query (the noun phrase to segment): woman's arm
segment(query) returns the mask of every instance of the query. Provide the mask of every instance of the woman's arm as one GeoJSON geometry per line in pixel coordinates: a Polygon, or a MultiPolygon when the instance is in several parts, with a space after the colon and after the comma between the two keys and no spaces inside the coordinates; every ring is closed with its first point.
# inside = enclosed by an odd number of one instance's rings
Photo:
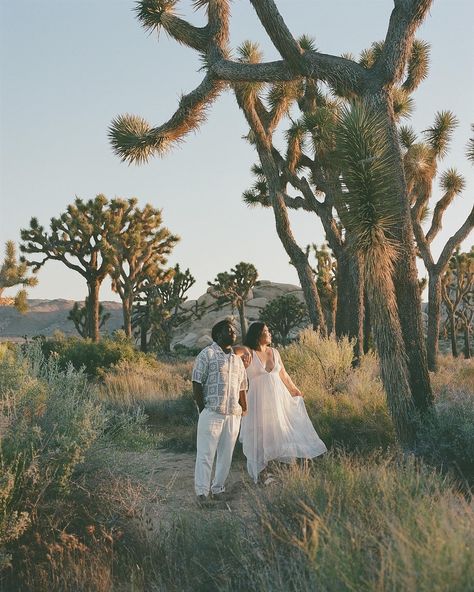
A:
{"type": "Polygon", "coordinates": [[[286,370],[281,359],[281,355],[275,350],[273,351],[277,352],[281,367],[279,374],[282,381],[285,385],[292,396],[299,396],[303,397],[303,395],[293,382],[291,378],[286,371],[286,370]]]}
{"type": "Polygon", "coordinates": [[[251,361],[251,353],[250,349],[245,346],[237,345],[239,346],[233,346],[233,352],[241,358],[245,368],[246,368],[250,365],[251,361]]]}

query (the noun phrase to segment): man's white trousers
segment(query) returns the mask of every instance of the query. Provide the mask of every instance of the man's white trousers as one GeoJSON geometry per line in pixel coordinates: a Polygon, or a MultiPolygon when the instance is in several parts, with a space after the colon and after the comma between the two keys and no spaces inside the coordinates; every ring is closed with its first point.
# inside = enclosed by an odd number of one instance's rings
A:
{"type": "Polygon", "coordinates": [[[199,415],[197,431],[197,452],[195,470],[195,489],[196,495],[209,495],[210,490],[214,495],[225,491],[225,482],[230,470],[233,452],[238,435],[241,419],[240,415],[223,415],[205,408],[199,415]],[[211,485],[211,472],[216,452],[217,456],[215,474],[211,485]]]}

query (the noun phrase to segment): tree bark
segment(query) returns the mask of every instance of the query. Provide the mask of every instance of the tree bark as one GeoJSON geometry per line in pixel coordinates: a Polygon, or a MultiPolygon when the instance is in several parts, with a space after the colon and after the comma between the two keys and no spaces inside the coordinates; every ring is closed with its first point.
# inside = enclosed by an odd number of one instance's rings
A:
{"type": "Polygon", "coordinates": [[[454,312],[449,311],[448,315],[450,327],[450,334],[452,354],[454,358],[458,358],[457,338],[456,321],[454,312]]]}
{"type": "Polygon", "coordinates": [[[398,315],[393,283],[387,280],[385,271],[377,272],[377,264],[380,268],[380,259],[375,252],[372,256],[372,264],[367,264],[367,294],[369,299],[373,324],[374,336],[380,360],[381,376],[387,395],[387,402],[399,440],[403,443],[410,445],[413,441],[416,434],[414,418],[414,402],[411,395],[405,353],[405,349],[398,315]]]}
{"type": "Polygon", "coordinates": [[[314,330],[319,330],[324,337],[327,333],[324,316],[313,272],[306,256],[293,237],[283,194],[279,186],[279,177],[276,165],[269,150],[258,141],[257,148],[267,182],[276,224],[277,233],[291,261],[296,268],[307,307],[310,320],[314,330]]]}
{"type": "Polygon", "coordinates": [[[336,316],[336,336],[341,337],[345,335],[351,339],[355,339],[354,352],[355,361],[359,360],[363,352],[364,288],[362,278],[362,270],[358,257],[350,253],[347,247],[340,250],[339,256],[337,259],[337,286],[338,294],[336,316]]]}
{"type": "Polygon", "coordinates": [[[247,326],[245,316],[245,304],[243,301],[239,303],[237,307],[239,315],[240,326],[241,330],[241,339],[242,343],[244,342],[246,335],[247,330],[247,326]]]}
{"type": "Polygon", "coordinates": [[[365,355],[370,351],[371,337],[372,330],[371,325],[371,317],[367,294],[364,291],[364,312],[363,335],[363,350],[365,355]]]}
{"type": "Polygon", "coordinates": [[[466,321],[464,325],[464,349],[463,351],[465,360],[466,359],[470,359],[471,357],[470,335],[470,327],[468,322],[466,321]]]}
{"type": "Polygon", "coordinates": [[[438,370],[439,331],[441,312],[441,278],[437,273],[432,273],[429,277],[428,315],[427,346],[428,364],[429,370],[434,372],[438,370]]]}
{"type": "Polygon", "coordinates": [[[393,199],[397,200],[400,209],[399,222],[394,231],[395,237],[399,245],[400,253],[395,263],[394,280],[397,301],[398,311],[408,364],[410,388],[416,409],[422,414],[432,409],[434,402],[428,369],[425,340],[423,330],[421,310],[421,296],[418,281],[418,271],[416,265],[416,254],[410,206],[398,136],[391,97],[384,92],[370,98],[371,102],[378,107],[386,119],[388,135],[392,148],[394,167],[394,188],[393,199]]]}
{"type": "Polygon", "coordinates": [[[94,342],[98,342],[100,338],[99,321],[99,297],[100,285],[99,281],[95,279],[88,280],[88,309],[87,313],[88,321],[88,335],[94,342]]]}
{"type": "Polygon", "coordinates": [[[125,294],[122,302],[123,318],[123,327],[127,338],[132,338],[132,314],[133,294],[129,295],[130,294],[125,294]]]}
{"type": "Polygon", "coordinates": [[[143,320],[140,327],[140,351],[147,353],[148,349],[148,339],[147,341],[148,329],[147,325],[143,320]]]}

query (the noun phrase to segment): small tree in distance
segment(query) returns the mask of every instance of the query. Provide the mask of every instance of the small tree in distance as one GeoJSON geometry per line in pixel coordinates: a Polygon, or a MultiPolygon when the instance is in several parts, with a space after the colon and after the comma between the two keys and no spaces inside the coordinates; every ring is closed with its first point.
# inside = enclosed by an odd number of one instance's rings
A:
{"type": "MultiPolygon", "coordinates": [[[[8,288],[20,285],[24,287],[32,287],[37,285],[38,279],[34,276],[28,277],[28,265],[24,262],[19,262],[17,258],[15,243],[12,241],[7,241],[5,247],[5,255],[4,260],[0,268],[0,300],[2,297],[3,291],[8,288]]],[[[27,294],[25,289],[21,289],[15,296],[13,300],[13,304],[18,311],[22,313],[26,312],[28,308],[27,301],[27,294]]]]}
{"type": "Polygon", "coordinates": [[[111,267],[112,289],[121,297],[123,313],[123,327],[126,335],[130,338],[132,334],[132,307],[134,302],[146,283],[157,284],[163,276],[168,256],[180,238],[171,233],[162,223],[162,212],[148,204],[142,209],[137,207],[137,199],[115,199],[110,202],[111,220],[111,231],[109,235],[109,242],[112,247],[111,252],[112,263],[111,267]]]}
{"type": "Polygon", "coordinates": [[[208,282],[208,284],[213,290],[209,293],[217,300],[220,305],[230,303],[233,308],[237,308],[240,320],[241,334],[242,340],[245,338],[247,327],[245,316],[245,302],[249,297],[251,289],[255,286],[258,278],[258,272],[254,265],[250,263],[240,262],[230,272],[223,272],[218,274],[213,282],[208,282]]]}
{"type": "MultiPolygon", "coordinates": [[[[67,319],[72,321],[77,331],[81,337],[86,338],[88,337],[88,332],[89,322],[88,315],[90,308],[89,309],[88,297],[86,297],[83,305],[78,302],[74,303],[73,307],[69,313],[67,319]]],[[[99,330],[103,327],[105,323],[110,317],[112,313],[105,312],[102,304],[99,304],[99,330]]]]}
{"type": "Polygon", "coordinates": [[[295,329],[303,326],[303,324],[309,322],[309,319],[306,305],[302,302],[293,294],[287,294],[278,297],[270,301],[260,312],[259,319],[265,323],[272,333],[273,341],[276,345],[288,345],[290,333],[295,329]]]}
{"type": "Polygon", "coordinates": [[[35,217],[31,219],[29,228],[20,230],[23,243],[20,247],[22,253],[41,256],[38,260],[27,261],[27,265],[32,267],[34,272],[38,270],[49,260],[59,261],[82,276],[86,281],[88,289],[88,303],[90,310],[88,314],[88,336],[95,341],[99,341],[99,295],[101,284],[110,272],[111,258],[110,246],[107,241],[109,229],[109,218],[106,206],[109,202],[103,194],[86,202],[78,198],[57,218],[52,218],[50,222],[50,230],[45,230],[35,217]]]}
{"type": "Polygon", "coordinates": [[[182,323],[192,318],[201,318],[203,308],[197,305],[192,308],[183,309],[183,305],[187,298],[187,293],[194,284],[195,279],[187,268],[183,273],[178,263],[173,269],[169,270],[166,277],[154,285],[150,283],[146,285],[137,299],[133,311],[133,326],[137,328],[140,338],[140,347],[143,352],[151,349],[161,352],[170,352],[173,330],[182,323]]]}

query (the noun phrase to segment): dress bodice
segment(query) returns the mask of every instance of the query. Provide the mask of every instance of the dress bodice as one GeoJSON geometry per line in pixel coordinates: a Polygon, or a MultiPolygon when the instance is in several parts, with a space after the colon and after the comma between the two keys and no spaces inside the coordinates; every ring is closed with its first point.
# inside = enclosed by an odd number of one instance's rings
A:
{"type": "Polygon", "coordinates": [[[251,350],[252,354],[252,360],[250,364],[247,369],[247,373],[249,380],[275,374],[278,374],[281,368],[280,359],[277,350],[272,348],[274,363],[274,367],[269,371],[266,370],[265,366],[258,356],[255,350],[251,350]]]}

